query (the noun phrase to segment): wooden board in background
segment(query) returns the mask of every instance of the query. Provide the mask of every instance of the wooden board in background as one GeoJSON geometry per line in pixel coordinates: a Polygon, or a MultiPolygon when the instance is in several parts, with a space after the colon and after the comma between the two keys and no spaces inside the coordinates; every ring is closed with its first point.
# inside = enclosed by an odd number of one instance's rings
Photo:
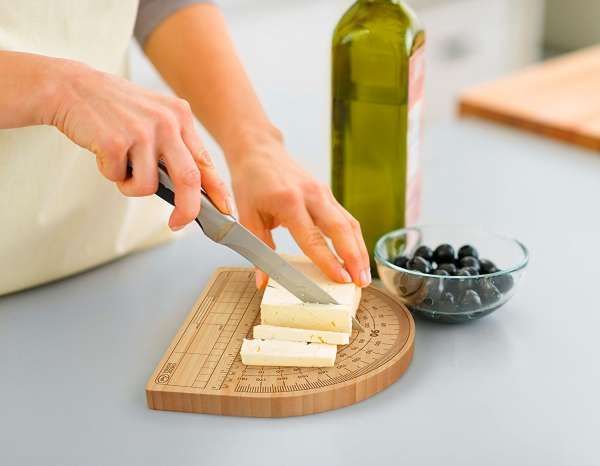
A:
{"type": "Polygon", "coordinates": [[[365,290],[356,316],[368,332],[359,333],[354,329],[349,345],[339,346],[335,366],[331,368],[261,367],[242,365],[239,353],[243,338],[251,338],[253,326],[259,322],[259,311],[262,292],[255,289],[253,270],[244,268],[222,268],[217,270],[156,368],[146,387],[148,406],[153,409],[201,413],[261,417],[280,417],[310,414],[343,407],[365,399],[382,390],[398,379],[407,368],[412,358],[415,332],[415,324],[409,312],[403,305],[380,289],[370,287],[365,290]]]}
{"type": "Polygon", "coordinates": [[[459,115],[464,116],[475,116],[499,122],[592,149],[600,151],[600,45],[533,65],[512,75],[468,90],[461,95],[459,102],[459,115]]]}

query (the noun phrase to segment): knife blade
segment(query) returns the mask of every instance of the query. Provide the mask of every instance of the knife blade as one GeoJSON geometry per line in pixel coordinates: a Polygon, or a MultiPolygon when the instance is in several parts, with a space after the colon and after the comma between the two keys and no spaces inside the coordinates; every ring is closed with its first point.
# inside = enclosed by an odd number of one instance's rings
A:
{"type": "MultiPolygon", "coordinates": [[[[303,302],[326,304],[339,304],[336,300],[304,274],[293,267],[278,254],[261,240],[236,221],[234,217],[223,214],[217,209],[204,193],[201,211],[196,220],[207,236],[216,242],[228,247],[244,257],[303,302]]],[[[355,316],[352,316],[353,326],[360,331],[364,331],[363,327],[355,316]]]]}
{"type": "MultiPolygon", "coordinates": [[[[207,236],[217,243],[228,247],[244,257],[303,302],[326,304],[339,304],[336,300],[304,274],[293,267],[272,249],[243,226],[233,216],[221,213],[203,190],[201,198],[201,209],[196,221],[207,236]]],[[[171,180],[165,167],[159,163],[159,185],[156,194],[174,206],[174,190],[171,180]]],[[[352,316],[353,326],[359,330],[365,331],[357,318],[352,316]]]]}
{"type": "MultiPolygon", "coordinates": [[[[235,222],[219,243],[228,247],[244,257],[268,275],[274,280],[303,302],[326,304],[338,304],[337,301],[304,274],[293,267],[279,255],[239,223],[235,222]]],[[[365,331],[363,327],[355,316],[352,317],[353,326],[360,331],[365,331]]]]}
{"type": "Polygon", "coordinates": [[[240,254],[303,302],[326,304],[338,304],[336,300],[304,274],[293,267],[263,242],[251,233],[240,224],[236,222],[231,227],[226,234],[219,242],[240,254]]]}

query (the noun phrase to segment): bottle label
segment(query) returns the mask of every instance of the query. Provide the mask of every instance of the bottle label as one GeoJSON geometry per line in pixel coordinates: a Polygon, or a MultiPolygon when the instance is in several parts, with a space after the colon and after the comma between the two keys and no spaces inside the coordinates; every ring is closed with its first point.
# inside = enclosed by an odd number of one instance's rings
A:
{"type": "Polygon", "coordinates": [[[405,216],[406,225],[410,225],[416,223],[420,214],[421,196],[421,173],[419,160],[421,151],[422,133],[425,69],[424,52],[424,46],[422,46],[409,58],[408,81],[408,117],[407,140],[407,185],[405,216]]]}

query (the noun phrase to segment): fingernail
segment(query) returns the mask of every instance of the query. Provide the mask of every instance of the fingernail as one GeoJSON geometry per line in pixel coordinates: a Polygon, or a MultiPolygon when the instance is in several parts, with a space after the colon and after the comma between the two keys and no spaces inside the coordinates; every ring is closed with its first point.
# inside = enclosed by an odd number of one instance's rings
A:
{"type": "Polygon", "coordinates": [[[371,276],[370,269],[365,269],[360,272],[360,281],[362,286],[366,286],[370,284],[371,282],[371,276]]]}
{"type": "Polygon", "coordinates": [[[232,201],[230,197],[226,197],[226,200],[225,198],[227,213],[229,214],[233,214],[233,205],[232,201]]]}
{"type": "Polygon", "coordinates": [[[255,281],[257,289],[261,290],[261,289],[265,288],[267,280],[268,279],[261,274],[256,273],[255,277],[255,281]]]}
{"type": "Polygon", "coordinates": [[[341,268],[339,274],[342,281],[342,282],[347,283],[351,283],[352,281],[352,279],[350,275],[346,269],[341,268]]]}
{"type": "Polygon", "coordinates": [[[169,228],[173,231],[178,231],[185,227],[185,225],[177,224],[172,217],[169,220],[169,228]]]}

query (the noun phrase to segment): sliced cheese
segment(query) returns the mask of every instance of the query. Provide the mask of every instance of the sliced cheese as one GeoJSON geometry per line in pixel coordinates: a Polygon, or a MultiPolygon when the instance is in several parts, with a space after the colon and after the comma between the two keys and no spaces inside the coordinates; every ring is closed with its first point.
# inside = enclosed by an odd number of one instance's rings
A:
{"type": "Polygon", "coordinates": [[[335,360],[337,347],[334,345],[300,342],[256,339],[252,340],[244,339],[240,352],[242,361],[244,365],[265,366],[317,367],[333,367],[335,360]]]}
{"type": "Polygon", "coordinates": [[[348,345],[350,334],[346,333],[317,330],[312,330],[266,325],[256,325],[253,330],[253,335],[255,339],[278,340],[304,342],[322,343],[336,345],[348,345]]]}
{"type": "Polygon", "coordinates": [[[356,313],[361,294],[361,289],[352,283],[348,284],[339,284],[330,280],[309,260],[304,257],[286,257],[292,266],[300,270],[331,295],[339,303],[334,305],[330,304],[304,303],[272,279],[268,283],[261,304],[261,323],[267,325],[337,332],[352,333],[352,318],[356,313]]]}

